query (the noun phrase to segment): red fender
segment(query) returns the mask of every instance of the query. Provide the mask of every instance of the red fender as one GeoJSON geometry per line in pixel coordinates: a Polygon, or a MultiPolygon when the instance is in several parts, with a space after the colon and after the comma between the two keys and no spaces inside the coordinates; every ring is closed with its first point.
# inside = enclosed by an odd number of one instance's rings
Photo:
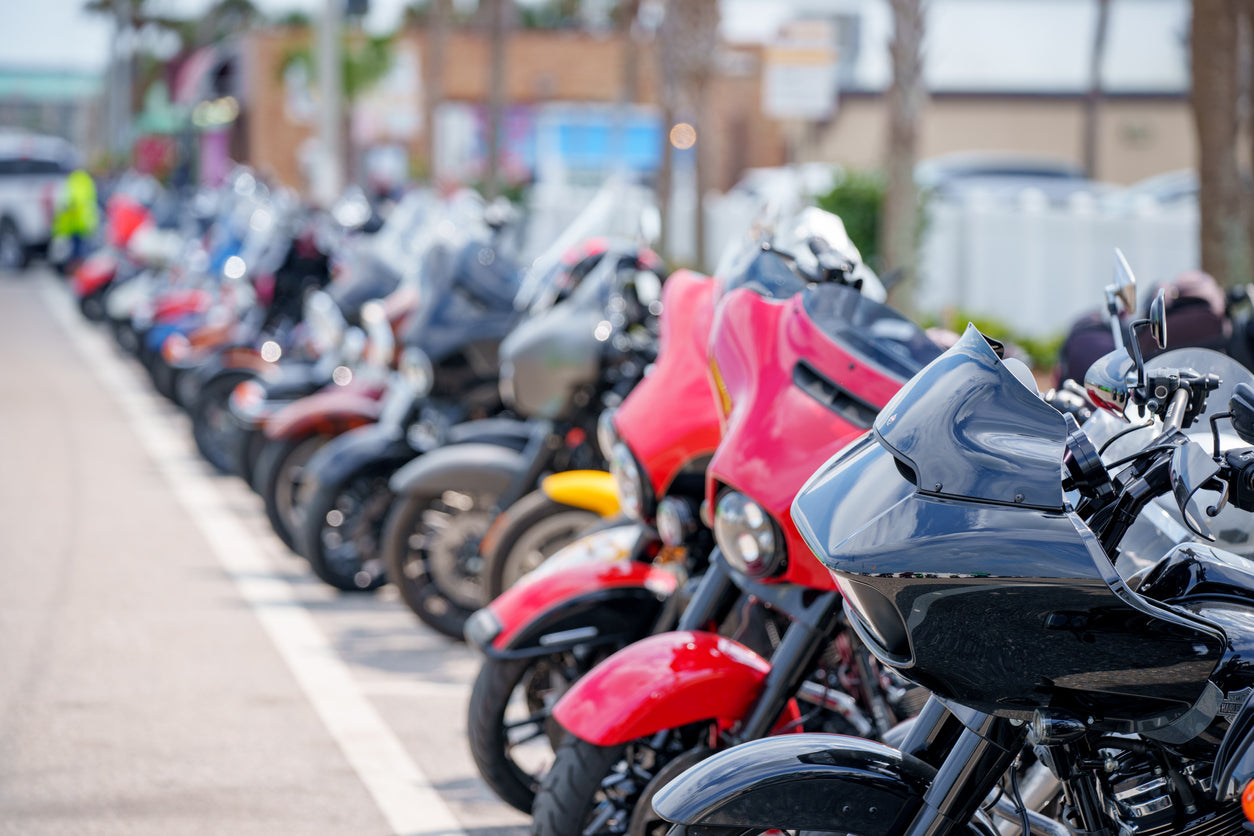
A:
{"type": "Polygon", "coordinates": [[[615,653],[575,683],[555,705],[553,716],[564,728],[582,739],[601,746],[615,745],[702,720],[715,720],[728,727],[744,717],[759,695],[770,668],[769,662],[742,644],[710,632],[678,631],[650,636],[615,653]]]}
{"type": "Polygon", "coordinates": [[[119,260],[115,253],[105,250],[90,255],[80,263],[73,276],[73,290],[77,298],[82,299],[100,290],[112,281],[116,276],[119,264],[119,260]]]}
{"type": "Polygon", "coordinates": [[[188,314],[199,313],[208,309],[213,301],[206,291],[199,289],[189,289],[170,292],[159,297],[154,307],[153,316],[155,321],[168,321],[188,314]]]}
{"type": "Polygon", "coordinates": [[[488,607],[502,629],[492,641],[492,646],[499,650],[507,650],[516,637],[553,610],[578,598],[589,596],[599,591],[632,587],[645,589],[661,598],[672,594],[679,583],[674,573],[645,562],[626,560],[579,563],[536,576],[526,576],[501,594],[488,607]]]}
{"type": "Polygon", "coordinates": [[[266,361],[262,359],[258,350],[249,346],[231,346],[223,350],[221,356],[221,364],[224,369],[234,369],[250,371],[260,376],[268,374],[277,370],[277,365],[266,361]]]}
{"type": "Polygon", "coordinates": [[[381,411],[381,399],[384,389],[383,384],[368,385],[332,386],[284,406],[265,422],[265,434],[268,439],[286,441],[316,434],[334,436],[355,428],[377,422],[381,411]]]}

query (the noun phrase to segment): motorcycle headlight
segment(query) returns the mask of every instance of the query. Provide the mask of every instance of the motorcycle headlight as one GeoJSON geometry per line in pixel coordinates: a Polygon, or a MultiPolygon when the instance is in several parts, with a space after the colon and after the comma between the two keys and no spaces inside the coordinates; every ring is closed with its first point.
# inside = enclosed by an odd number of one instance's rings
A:
{"type": "Polygon", "coordinates": [[[639,466],[626,444],[620,441],[613,445],[610,461],[610,469],[615,481],[616,490],[622,510],[628,517],[638,520],[644,520],[652,511],[652,495],[651,486],[646,482],[639,466]]]}
{"type": "Polygon", "coordinates": [[[754,578],[765,577],[775,572],[783,562],[784,553],[773,520],[759,505],[742,493],[730,491],[720,497],[715,509],[713,530],[720,549],[733,567],[754,578]]]}
{"type": "Polygon", "coordinates": [[[402,353],[399,365],[399,372],[408,385],[414,389],[417,397],[425,397],[432,389],[434,378],[433,367],[427,354],[419,348],[411,346],[406,348],[402,353]]]}
{"type": "Polygon", "coordinates": [[[697,517],[688,501],[672,496],[663,499],[658,503],[657,518],[657,531],[664,545],[673,547],[681,545],[698,530],[697,517]]]}
{"type": "Polygon", "coordinates": [[[615,408],[611,407],[603,410],[598,419],[597,426],[597,440],[600,449],[607,462],[612,460],[614,446],[618,439],[613,423],[615,408]]]}

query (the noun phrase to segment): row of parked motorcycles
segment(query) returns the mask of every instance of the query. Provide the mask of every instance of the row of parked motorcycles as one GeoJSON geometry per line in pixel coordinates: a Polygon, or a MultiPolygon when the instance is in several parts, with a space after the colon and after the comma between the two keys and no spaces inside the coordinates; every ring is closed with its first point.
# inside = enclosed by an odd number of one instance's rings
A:
{"type": "Polygon", "coordinates": [[[188,409],[199,448],[216,468],[243,476],[263,496],[273,528],[325,582],[352,592],[392,582],[421,621],[483,653],[466,718],[470,747],[484,780],[508,803],[533,815],[535,834],[740,833],[1154,835],[1241,834],[1254,819],[1254,379],[1231,357],[1205,348],[1167,346],[1172,316],[1161,293],[1138,320],[1133,274],[1121,257],[1102,303],[1114,348],[1074,381],[1041,395],[1029,370],[972,326],[945,351],[892,307],[837,217],[815,209],[769,213],[725,254],[713,277],[666,269],[647,246],[648,199],[622,184],[606,189],[530,267],[519,269],[515,217],[470,195],[407,195],[372,235],[310,212],[242,172],[167,235],[164,264],[117,236],[74,277],[85,315],[106,320],[152,375],[155,387],[188,409]]]}

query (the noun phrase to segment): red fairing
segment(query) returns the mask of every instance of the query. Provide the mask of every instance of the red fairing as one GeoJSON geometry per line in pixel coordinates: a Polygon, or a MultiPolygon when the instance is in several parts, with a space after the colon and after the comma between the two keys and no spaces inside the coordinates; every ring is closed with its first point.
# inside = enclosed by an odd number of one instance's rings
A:
{"type": "Polygon", "coordinates": [[[660,319],[659,354],[652,371],[636,385],[615,414],[615,428],[649,477],[655,496],[663,496],[671,482],[686,463],[713,452],[720,439],[719,416],[707,371],[707,346],[712,322],[716,280],[687,270],[679,270],[666,280],[662,294],[663,312],[660,319]]]}
{"type": "Polygon", "coordinates": [[[661,597],[670,596],[678,584],[676,574],[640,561],[619,560],[610,562],[599,561],[575,564],[540,576],[526,576],[495,599],[488,607],[502,627],[502,632],[491,642],[496,649],[506,650],[517,636],[537,619],[568,601],[602,590],[630,587],[645,588],[661,597]]]}
{"type": "Polygon", "coordinates": [[[555,705],[553,716],[564,728],[582,739],[605,747],[702,720],[712,720],[727,728],[744,717],[759,695],[770,668],[769,663],[744,645],[713,633],[682,631],[660,634],[640,640],[614,654],[575,683],[555,705]]]}
{"type": "Polygon", "coordinates": [[[707,498],[713,507],[721,484],[744,493],[772,515],[783,531],[788,558],[785,571],[773,579],[825,590],[835,589],[834,580],[805,545],[788,511],[796,493],[818,467],[868,428],[851,423],[810,396],[793,381],[800,359],[853,395],[880,409],[902,385],[897,379],[864,364],[825,335],[806,314],[800,293],[787,301],[771,300],[742,287],[727,294],[715,314],[709,350],[731,404],[723,438],[707,471],[707,498]]]}
{"type": "Polygon", "coordinates": [[[267,438],[274,440],[292,440],[313,434],[336,435],[354,428],[377,422],[381,411],[381,399],[385,389],[384,385],[371,383],[329,387],[285,406],[267,420],[264,431],[267,438]]]}
{"type": "Polygon", "coordinates": [[[108,200],[106,207],[106,230],[107,242],[112,246],[120,249],[125,247],[138,229],[151,221],[151,213],[143,204],[124,194],[116,194],[108,200]]]}
{"type": "Polygon", "coordinates": [[[113,252],[106,249],[92,254],[82,261],[74,273],[73,280],[73,290],[76,296],[81,299],[95,292],[111,282],[116,275],[119,264],[118,256],[113,252]]]}

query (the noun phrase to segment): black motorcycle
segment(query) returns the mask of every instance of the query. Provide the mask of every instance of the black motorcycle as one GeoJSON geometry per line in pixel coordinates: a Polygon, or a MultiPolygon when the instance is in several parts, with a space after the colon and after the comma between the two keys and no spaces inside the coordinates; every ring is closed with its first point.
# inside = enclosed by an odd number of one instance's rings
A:
{"type": "MultiPolygon", "coordinates": [[[[1192,534],[1211,540],[1209,522],[1227,504],[1254,511],[1254,448],[1220,450],[1218,421],[1228,416],[1244,442],[1254,444],[1254,378],[1224,380],[1204,368],[1175,364],[1169,352],[1147,369],[1135,339],[1093,364],[1085,388],[1096,405],[1123,416],[1130,403],[1155,416],[1159,430],[1147,445],[1108,464],[1074,420],[1043,401],[1023,373],[972,326],[958,343],[909,382],[877,418],[873,430],[818,471],[794,502],[793,515],[808,544],[835,575],[845,596],[851,625],[880,661],[934,693],[898,749],[852,738],[806,735],[750,743],[711,758],[664,789],[653,801],[658,814],[691,830],[744,832],[778,828],[861,834],[997,834],[992,815],[1013,819],[1020,831],[1054,835],[1225,834],[1247,832],[1240,797],[1250,797],[1254,767],[1254,561],[1199,543],[1183,542],[1135,572],[1120,565],[1125,537],[1156,497],[1171,495],[1192,534]],[[1020,786],[1030,760],[1049,771],[1060,789],[1056,816],[1036,812],[1020,786]],[[1211,452],[1184,432],[1194,426],[1213,429],[1211,452]]],[[[1132,330],[1150,329],[1159,347],[1166,346],[1162,297],[1132,330]]]]}

